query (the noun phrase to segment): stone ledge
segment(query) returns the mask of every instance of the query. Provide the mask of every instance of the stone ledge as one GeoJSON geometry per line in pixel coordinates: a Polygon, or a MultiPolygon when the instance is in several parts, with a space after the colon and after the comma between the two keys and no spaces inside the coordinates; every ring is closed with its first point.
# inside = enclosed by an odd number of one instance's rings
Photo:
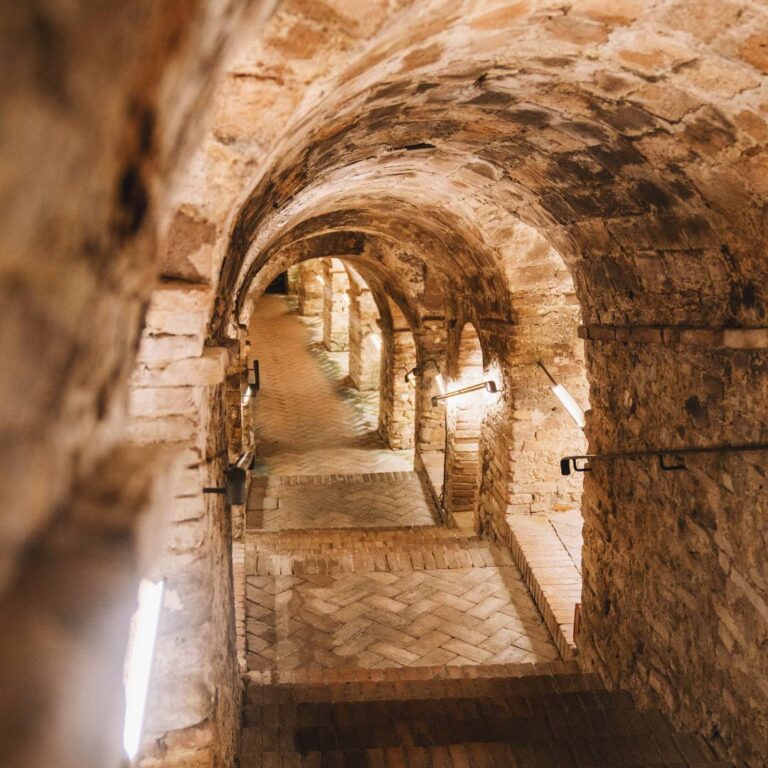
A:
{"type": "Polygon", "coordinates": [[[505,543],[521,573],[562,657],[567,660],[574,659],[579,655],[574,639],[574,615],[576,603],[580,601],[582,579],[566,550],[545,517],[523,513],[508,513],[500,525],[494,521],[493,532],[498,540],[505,543]]]}
{"type": "Polygon", "coordinates": [[[709,348],[730,349],[768,349],[768,328],[744,328],[663,326],[633,326],[589,325],[580,327],[578,331],[579,338],[588,341],[616,342],[672,345],[677,344],[709,348]]]}

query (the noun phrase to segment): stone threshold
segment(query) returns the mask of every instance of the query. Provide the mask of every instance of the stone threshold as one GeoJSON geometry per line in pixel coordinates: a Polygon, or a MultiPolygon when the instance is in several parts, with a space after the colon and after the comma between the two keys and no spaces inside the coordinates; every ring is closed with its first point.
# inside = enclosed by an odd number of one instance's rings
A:
{"type": "Polygon", "coordinates": [[[396,471],[390,471],[359,473],[333,473],[317,475],[310,475],[304,474],[300,475],[252,474],[251,482],[255,485],[263,485],[266,481],[272,486],[276,485],[285,486],[295,486],[299,485],[322,486],[341,484],[356,484],[382,482],[389,483],[413,479],[416,473],[412,471],[400,470],[396,471]]]}

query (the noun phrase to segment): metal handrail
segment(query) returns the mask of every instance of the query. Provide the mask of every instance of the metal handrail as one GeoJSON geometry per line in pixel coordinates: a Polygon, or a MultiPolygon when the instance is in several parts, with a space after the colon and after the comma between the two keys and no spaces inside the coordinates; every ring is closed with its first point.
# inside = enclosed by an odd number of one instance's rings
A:
{"type": "Polygon", "coordinates": [[[571,475],[571,469],[577,472],[586,472],[591,471],[591,467],[582,462],[622,459],[634,459],[652,457],[658,457],[660,468],[665,471],[674,471],[687,469],[685,462],[665,463],[665,457],[670,458],[694,454],[732,453],[739,452],[768,451],[768,443],[757,443],[753,444],[727,445],[700,447],[685,447],[666,449],[654,449],[630,452],[614,452],[598,454],[572,455],[560,458],[561,475],[571,475]]]}

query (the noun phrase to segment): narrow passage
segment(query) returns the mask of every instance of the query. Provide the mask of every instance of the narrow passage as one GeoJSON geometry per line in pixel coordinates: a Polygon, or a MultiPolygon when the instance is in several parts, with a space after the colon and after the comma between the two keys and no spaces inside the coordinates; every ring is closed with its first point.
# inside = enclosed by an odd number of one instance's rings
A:
{"type": "Polygon", "coordinates": [[[391,452],[379,441],[363,404],[354,402],[334,374],[343,376],[343,365],[328,365],[330,356],[319,351],[311,329],[280,297],[268,296],[258,301],[251,344],[261,362],[262,388],[253,407],[260,448],[259,472],[252,485],[247,514],[246,556],[247,606],[247,663],[249,672],[277,675],[321,675],[327,670],[358,670],[421,666],[517,663],[555,660],[557,652],[518,571],[508,555],[484,540],[439,526],[439,517],[412,466],[412,451],[391,452]]]}

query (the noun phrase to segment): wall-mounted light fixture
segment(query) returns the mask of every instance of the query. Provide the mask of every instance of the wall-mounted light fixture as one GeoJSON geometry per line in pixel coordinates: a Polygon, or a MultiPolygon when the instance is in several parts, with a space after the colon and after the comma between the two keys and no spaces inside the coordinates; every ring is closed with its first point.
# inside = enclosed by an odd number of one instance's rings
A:
{"type": "Polygon", "coordinates": [[[432,396],[431,401],[433,407],[437,406],[439,401],[445,400],[475,391],[484,390],[490,393],[497,393],[498,389],[496,384],[493,380],[489,380],[473,385],[472,385],[453,391],[444,393],[436,396],[432,396]]]}
{"type": "Polygon", "coordinates": [[[404,378],[406,383],[410,384],[414,388],[416,388],[418,377],[423,374],[429,365],[433,365],[437,372],[434,378],[434,382],[436,383],[441,395],[444,395],[446,391],[444,379],[437,361],[433,359],[427,359],[421,366],[417,366],[407,371],[404,378]]]}
{"type": "Polygon", "coordinates": [[[126,666],[125,689],[126,706],[123,733],[123,747],[132,763],[139,751],[148,691],[154,655],[155,645],[165,583],[161,580],[155,583],[144,578],[139,585],[138,606],[134,619],[126,666]]]}
{"type": "Polygon", "coordinates": [[[551,390],[566,410],[578,427],[583,429],[586,423],[584,412],[573,397],[562,384],[558,384],[541,361],[538,361],[538,365],[544,372],[552,384],[551,390]]]}
{"type": "Polygon", "coordinates": [[[416,380],[419,375],[422,375],[429,365],[434,365],[438,375],[441,375],[440,367],[436,360],[432,359],[428,359],[420,366],[416,366],[405,373],[405,379],[406,383],[413,384],[415,387],[416,380]]]}

